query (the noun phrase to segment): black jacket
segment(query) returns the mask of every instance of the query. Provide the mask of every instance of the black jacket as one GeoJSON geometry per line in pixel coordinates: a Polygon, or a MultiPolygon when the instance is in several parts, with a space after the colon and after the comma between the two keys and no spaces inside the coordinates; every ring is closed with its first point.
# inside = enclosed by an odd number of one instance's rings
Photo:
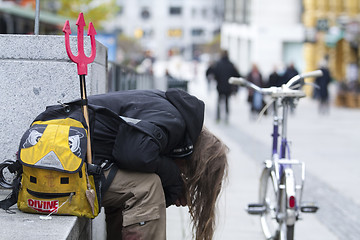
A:
{"type": "Polygon", "coordinates": [[[315,88],[314,88],[316,95],[316,97],[320,97],[318,98],[324,101],[329,99],[328,85],[329,85],[331,81],[331,77],[330,73],[328,69],[324,67],[322,67],[321,70],[323,74],[322,76],[318,77],[315,79],[315,83],[319,86],[319,89],[315,88]]]}
{"type": "Polygon", "coordinates": [[[213,73],[217,82],[217,87],[218,93],[222,94],[229,95],[231,94],[233,90],[232,86],[228,81],[230,77],[240,77],[239,73],[235,67],[230,61],[228,57],[222,57],[215,65],[210,71],[213,73]]]}
{"type": "MultiPolygon", "coordinates": [[[[172,205],[181,194],[183,184],[178,167],[172,159],[177,158],[185,158],[191,154],[195,143],[203,126],[204,114],[204,103],[200,100],[181,90],[171,89],[166,92],[155,90],[136,90],[116,92],[106,94],[90,96],[88,101],[93,158],[93,163],[99,164],[106,160],[113,162],[120,168],[129,170],[142,172],[157,173],[161,179],[164,190],[167,206],[172,205]]],[[[77,100],[68,104],[48,106],[45,111],[39,114],[34,121],[42,121],[69,117],[78,120],[86,126],[85,120],[81,110],[81,105],[84,101],[77,100]]]]}
{"type": "Polygon", "coordinates": [[[156,173],[160,176],[164,189],[167,205],[172,204],[182,192],[182,181],[180,175],[180,171],[172,159],[185,157],[191,154],[193,146],[203,126],[204,114],[204,103],[200,100],[183,91],[175,89],[169,89],[166,93],[158,90],[135,90],[115,92],[106,94],[90,96],[88,101],[90,106],[96,107],[98,106],[108,108],[123,119],[119,123],[108,119],[100,114],[95,114],[95,120],[93,137],[93,147],[97,161],[108,159],[114,161],[119,168],[136,171],[156,173]]]}

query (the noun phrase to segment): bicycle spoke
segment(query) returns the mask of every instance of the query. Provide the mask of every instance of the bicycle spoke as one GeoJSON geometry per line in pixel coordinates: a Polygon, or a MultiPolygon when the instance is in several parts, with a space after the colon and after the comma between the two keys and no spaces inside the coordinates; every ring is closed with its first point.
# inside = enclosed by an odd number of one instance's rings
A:
{"type": "Polygon", "coordinates": [[[265,213],[261,215],[261,224],[264,234],[267,239],[272,239],[276,236],[276,232],[278,228],[277,217],[276,218],[277,213],[277,209],[276,207],[277,203],[277,199],[276,194],[274,183],[271,175],[269,174],[264,174],[262,178],[262,185],[260,189],[260,193],[261,197],[260,202],[261,202],[265,205],[266,209],[265,213]]]}

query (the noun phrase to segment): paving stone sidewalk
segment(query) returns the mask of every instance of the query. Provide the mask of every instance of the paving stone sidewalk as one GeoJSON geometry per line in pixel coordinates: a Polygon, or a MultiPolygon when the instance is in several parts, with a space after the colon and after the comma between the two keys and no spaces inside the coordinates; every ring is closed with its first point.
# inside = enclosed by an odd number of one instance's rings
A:
{"type": "MultiPolygon", "coordinates": [[[[218,226],[214,239],[240,239],[253,240],[264,239],[258,217],[248,215],[245,210],[248,203],[256,202],[258,197],[258,183],[261,171],[262,161],[269,157],[271,140],[270,136],[271,126],[271,119],[267,116],[258,123],[251,121],[248,112],[248,107],[245,100],[246,93],[242,89],[239,94],[231,100],[231,115],[229,123],[215,123],[215,114],[217,94],[214,85],[208,89],[205,78],[199,77],[189,85],[190,92],[206,102],[206,116],[205,125],[225,142],[231,150],[229,156],[229,176],[227,184],[219,202],[219,211],[218,226]]],[[[295,230],[295,239],[318,240],[354,240],[359,238],[359,204],[354,201],[356,194],[346,194],[338,189],[343,186],[334,179],[332,165],[327,173],[323,170],[327,167],[321,159],[319,163],[312,159],[311,164],[306,161],[307,167],[307,177],[304,196],[305,200],[319,200],[320,209],[317,214],[302,214],[303,220],[298,221],[295,230]]],[[[300,103],[298,110],[290,120],[293,125],[289,130],[292,136],[301,135],[292,139],[297,148],[301,149],[310,144],[307,148],[310,153],[301,155],[297,149],[292,153],[302,159],[307,159],[311,156],[325,154],[324,150],[319,151],[321,144],[316,145],[312,140],[315,136],[310,134],[306,135],[304,131],[315,131],[318,127],[309,128],[310,123],[323,121],[323,127],[328,135],[322,137],[321,142],[332,137],[328,129],[332,129],[333,120],[324,120],[322,116],[318,116],[316,108],[310,100],[305,99],[302,108],[300,103]],[[325,122],[330,126],[324,126],[325,122]]],[[[191,239],[189,220],[186,208],[170,207],[167,212],[167,227],[168,239],[191,239]]],[[[337,120],[337,115],[343,115],[342,109],[334,109],[330,116],[337,120]]],[[[360,119],[360,110],[359,113],[351,113],[348,117],[360,119]]],[[[356,141],[357,135],[353,132],[352,138],[356,141]]],[[[327,148],[333,148],[331,144],[338,144],[333,141],[327,148]]],[[[328,160],[335,166],[333,159],[328,160]]],[[[355,184],[359,180],[354,177],[355,184]]]]}

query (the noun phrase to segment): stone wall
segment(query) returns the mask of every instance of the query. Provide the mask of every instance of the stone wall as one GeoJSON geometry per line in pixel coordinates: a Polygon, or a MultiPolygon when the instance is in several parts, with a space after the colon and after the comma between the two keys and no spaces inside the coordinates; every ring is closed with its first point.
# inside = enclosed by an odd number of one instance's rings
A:
{"type": "MultiPolygon", "coordinates": [[[[0,162],[6,159],[15,159],[15,156],[21,136],[38,114],[45,110],[45,106],[57,104],[58,101],[67,102],[80,97],[80,84],[76,64],[70,61],[65,50],[65,45],[64,36],[37,35],[0,35],[0,147],[0,162]]],[[[93,63],[88,65],[88,75],[86,76],[87,94],[91,95],[99,93],[105,93],[107,90],[106,71],[107,61],[107,50],[101,43],[97,42],[97,48],[96,57],[93,63]]],[[[77,37],[70,37],[70,44],[74,55],[77,54],[77,37]]],[[[90,39],[85,37],[84,47],[86,56],[89,56],[91,51],[90,39]]]]}

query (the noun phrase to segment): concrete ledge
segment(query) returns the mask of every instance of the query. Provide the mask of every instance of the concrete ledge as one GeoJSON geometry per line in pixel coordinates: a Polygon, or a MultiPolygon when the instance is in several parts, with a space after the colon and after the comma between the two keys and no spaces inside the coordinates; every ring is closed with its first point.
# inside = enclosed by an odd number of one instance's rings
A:
{"type": "MultiPolygon", "coordinates": [[[[77,74],[77,65],[69,60],[66,52],[64,36],[59,36],[41,35],[37,36],[31,35],[0,35],[0,77],[1,81],[0,94],[0,130],[2,133],[0,140],[1,146],[0,151],[1,161],[8,159],[15,159],[14,155],[18,150],[18,144],[23,134],[29,126],[33,119],[44,110],[47,105],[59,104],[56,101],[68,102],[80,97],[80,87],[79,78],[77,74]]],[[[86,76],[87,94],[90,95],[101,93],[105,93],[107,89],[106,75],[107,71],[107,50],[101,43],[97,42],[97,51],[95,61],[88,65],[88,75],[86,76]]],[[[77,54],[77,37],[70,37],[70,45],[74,54],[77,54]]],[[[85,53],[89,56],[91,52],[90,39],[85,37],[84,45],[85,53]]]]}
{"type": "MultiPolygon", "coordinates": [[[[34,118],[44,110],[46,106],[56,104],[58,100],[65,102],[80,98],[80,86],[76,64],[70,61],[66,52],[64,36],[34,35],[0,35],[0,77],[1,81],[0,92],[0,130],[2,134],[0,138],[0,154],[2,158],[0,162],[6,159],[15,159],[15,154],[18,150],[20,139],[34,118]]],[[[52,220],[40,220],[39,215],[20,212],[15,205],[11,209],[17,214],[10,214],[0,209],[0,240],[32,239],[40,240],[45,239],[56,240],[61,239],[91,239],[92,229],[92,220],[69,216],[53,216],[52,220]]],[[[107,92],[107,50],[101,43],[97,42],[96,57],[93,63],[88,65],[88,74],[86,78],[86,84],[87,94],[90,95],[107,92]]],[[[91,52],[90,38],[84,37],[84,51],[88,57],[91,52]]],[[[77,55],[77,38],[70,36],[70,46],[74,55],[77,55]]],[[[104,235],[104,229],[97,227],[95,232],[100,236],[93,239],[100,240],[104,235]]],[[[0,201],[8,195],[9,190],[0,190],[0,201]]],[[[104,226],[104,219],[100,217],[95,226],[104,226]]]]}
{"type": "MultiPolygon", "coordinates": [[[[86,240],[91,239],[91,220],[89,219],[72,216],[62,216],[52,215],[52,220],[41,220],[39,214],[30,214],[19,211],[16,204],[10,208],[12,213],[10,213],[0,209],[0,239],[5,240],[21,240],[25,239],[32,240],[38,240],[42,239],[53,240],[86,240]]],[[[11,192],[8,190],[0,189],[0,200],[4,199],[11,192]]]]}
{"type": "MultiPolygon", "coordinates": [[[[68,58],[65,47],[65,37],[60,35],[18,35],[0,34],[0,42],[8,44],[0,44],[0,59],[20,60],[33,61],[35,60],[40,61],[48,60],[53,61],[65,61],[71,63],[73,62],[68,58]]],[[[107,57],[107,50],[101,43],[97,42],[96,56],[94,63],[105,65],[107,57]]],[[[78,50],[77,47],[77,36],[70,36],[70,47],[74,55],[77,55],[78,50]]],[[[91,52],[90,39],[87,37],[84,38],[84,51],[87,56],[90,56],[91,52]]],[[[76,64],[75,66],[74,70],[76,70],[76,64]]]]}

